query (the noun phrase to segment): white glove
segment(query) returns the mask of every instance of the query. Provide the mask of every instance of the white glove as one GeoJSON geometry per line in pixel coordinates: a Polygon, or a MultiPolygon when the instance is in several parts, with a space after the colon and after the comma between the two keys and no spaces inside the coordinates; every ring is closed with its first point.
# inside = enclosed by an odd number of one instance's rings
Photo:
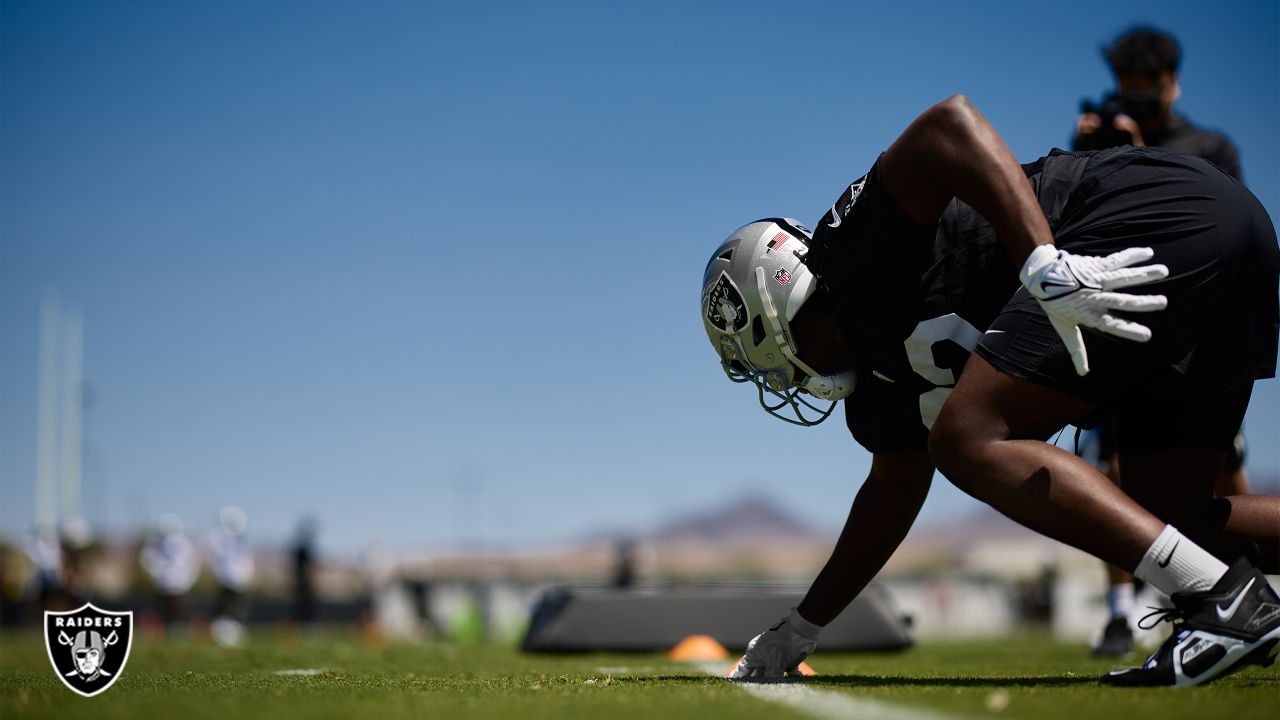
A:
{"type": "Polygon", "coordinates": [[[815,649],[822,627],[805,620],[798,612],[796,608],[792,608],[788,616],[751,640],[745,654],[731,670],[727,677],[738,680],[775,681],[783,679],[784,673],[799,674],[798,665],[815,649]]]}
{"type": "Polygon", "coordinates": [[[1038,301],[1068,349],[1078,375],[1088,375],[1089,367],[1081,329],[1085,327],[1138,342],[1146,342],[1152,337],[1149,327],[1112,316],[1107,311],[1151,312],[1165,309],[1168,299],[1162,295],[1137,295],[1110,291],[1114,289],[1153,282],[1169,276],[1166,265],[1129,266],[1151,259],[1154,254],[1152,248],[1131,248],[1103,257],[1074,255],[1049,244],[1037,246],[1027,259],[1020,273],[1021,281],[1038,301]]]}

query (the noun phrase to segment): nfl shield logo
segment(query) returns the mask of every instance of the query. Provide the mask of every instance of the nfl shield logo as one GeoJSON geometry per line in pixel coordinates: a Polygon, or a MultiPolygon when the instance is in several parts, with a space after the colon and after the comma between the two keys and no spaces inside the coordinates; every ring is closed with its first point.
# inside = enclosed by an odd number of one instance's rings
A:
{"type": "Polygon", "coordinates": [[[785,285],[791,280],[791,275],[786,269],[779,269],[774,275],[775,280],[779,283],[785,285]]]}
{"type": "Polygon", "coordinates": [[[107,612],[87,602],[77,610],[65,612],[45,611],[44,616],[45,644],[52,665],[62,682],[71,690],[85,697],[93,697],[105,691],[118,679],[124,668],[131,648],[133,624],[133,612],[107,612]]]}

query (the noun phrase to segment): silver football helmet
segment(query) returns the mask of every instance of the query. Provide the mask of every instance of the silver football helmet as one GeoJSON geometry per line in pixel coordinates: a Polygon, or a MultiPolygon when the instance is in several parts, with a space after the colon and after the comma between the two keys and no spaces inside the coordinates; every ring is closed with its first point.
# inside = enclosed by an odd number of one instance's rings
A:
{"type": "Polygon", "coordinates": [[[727,376],[734,382],[752,382],[758,389],[759,403],[768,413],[790,423],[805,426],[817,425],[831,414],[837,401],[852,393],[857,379],[852,369],[824,376],[799,360],[790,322],[816,289],[815,278],[803,262],[812,234],[795,219],[769,218],[753,222],[735,231],[714,253],[704,272],[701,307],[704,327],[727,376]],[[829,404],[823,409],[802,395],[802,391],[829,404]]]}

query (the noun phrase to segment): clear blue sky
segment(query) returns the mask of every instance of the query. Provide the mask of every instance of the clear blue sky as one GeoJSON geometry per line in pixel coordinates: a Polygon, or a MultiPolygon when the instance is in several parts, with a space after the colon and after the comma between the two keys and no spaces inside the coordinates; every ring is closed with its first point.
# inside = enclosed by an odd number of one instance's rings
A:
{"type": "MultiPolygon", "coordinates": [[[[838,527],[870,461],[837,419],[812,431],[786,426],[757,410],[752,392],[724,381],[697,318],[700,275],[708,253],[733,227],[762,215],[787,214],[813,221],[921,109],[954,92],[969,94],[1025,162],[1066,143],[1079,101],[1110,87],[1098,45],[1135,20],[1157,22],[1183,40],[1183,112],[1199,123],[1227,130],[1241,148],[1246,180],[1274,217],[1280,217],[1280,16],[1276,2],[856,3],[79,2],[3,0],[0,54],[0,533],[10,536],[30,526],[33,504],[37,322],[40,299],[51,290],[85,316],[85,372],[97,398],[88,420],[87,516],[120,528],[177,511],[195,528],[208,526],[226,502],[244,505],[258,540],[283,539],[303,510],[319,516],[324,546],[349,550],[374,537],[402,547],[553,542],[601,528],[642,528],[671,513],[761,491],[820,527],[838,527]]],[[[1253,472],[1280,473],[1280,391],[1272,380],[1258,387],[1247,422],[1253,472]]],[[[972,506],[941,480],[926,512],[932,518],[972,506]]]]}

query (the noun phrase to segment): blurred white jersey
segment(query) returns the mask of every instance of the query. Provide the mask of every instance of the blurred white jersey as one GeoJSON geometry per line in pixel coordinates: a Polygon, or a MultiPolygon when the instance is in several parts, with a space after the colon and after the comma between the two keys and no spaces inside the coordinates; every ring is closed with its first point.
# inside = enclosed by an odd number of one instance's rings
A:
{"type": "Polygon", "coordinates": [[[197,580],[200,567],[200,558],[194,545],[186,535],[178,533],[160,536],[149,539],[142,551],[141,560],[143,568],[153,580],[161,592],[178,595],[187,593],[197,580]]]}
{"type": "Polygon", "coordinates": [[[60,544],[56,536],[44,533],[37,533],[28,538],[24,545],[24,552],[35,567],[39,576],[47,581],[56,581],[61,578],[62,568],[62,552],[60,544]]]}
{"type": "Polygon", "coordinates": [[[210,532],[207,540],[213,573],[220,584],[229,589],[239,592],[244,592],[252,581],[254,570],[254,558],[243,533],[233,533],[221,527],[210,532]]]}

